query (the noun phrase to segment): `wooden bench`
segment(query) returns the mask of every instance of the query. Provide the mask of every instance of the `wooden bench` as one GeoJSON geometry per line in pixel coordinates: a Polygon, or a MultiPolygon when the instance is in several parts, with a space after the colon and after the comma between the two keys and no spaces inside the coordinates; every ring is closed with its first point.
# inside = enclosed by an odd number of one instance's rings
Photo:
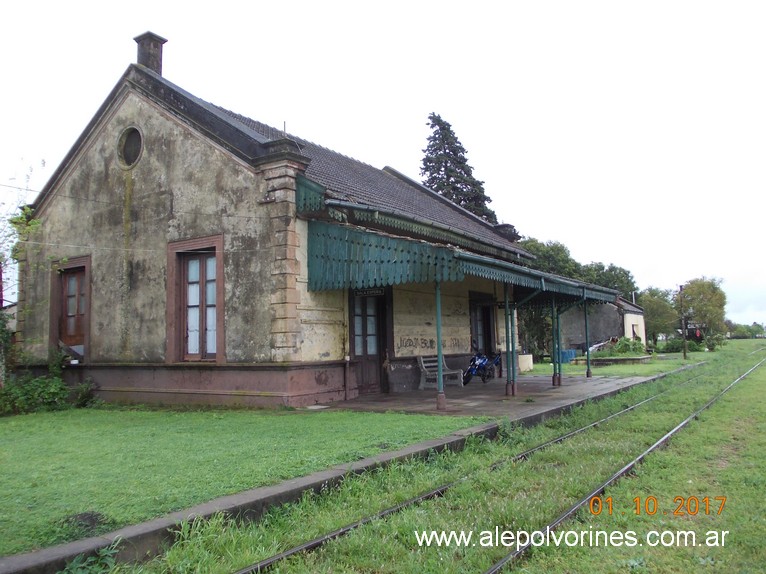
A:
{"type": "MultiPolygon", "coordinates": [[[[434,356],[418,356],[418,361],[421,373],[421,377],[419,387],[420,390],[431,388],[438,389],[438,357],[434,356]]],[[[442,372],[444,385],[452,383],[463,387],[463,374],[461,370],[453,369],[448,368],[442,358],[442,372]]]]}

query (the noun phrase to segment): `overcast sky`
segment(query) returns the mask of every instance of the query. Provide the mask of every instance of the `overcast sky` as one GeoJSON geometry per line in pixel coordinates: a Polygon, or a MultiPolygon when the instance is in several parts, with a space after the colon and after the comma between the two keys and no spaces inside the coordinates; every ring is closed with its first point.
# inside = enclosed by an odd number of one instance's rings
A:
{"type": "Polygon", "coordinates": [[[630,270],[641,289],[651,286],[673,289],[695,277],[720,278],[728,299],[727,317],[739,323],[766,322],[766,267],[763,263],[766,136],[766,1],[589,0],[464,2],[411,0],[407,2],[269,1],[192,3],[136,0],[126,3],[28,0],[5,4],[0,42],[3,81],[0,153],[0,198],[9,206],[24,196],[14,186],[40,190],[137,53],[133,38],[148,30],[165,37],[163,76],[194,95],[378,167],[391,166],[417,180],[428,135],[427,116],[434,111],[451,123],[500,220],[514,225],[523,236],[566,244],[576,261],[612,263],[630,270]]]}

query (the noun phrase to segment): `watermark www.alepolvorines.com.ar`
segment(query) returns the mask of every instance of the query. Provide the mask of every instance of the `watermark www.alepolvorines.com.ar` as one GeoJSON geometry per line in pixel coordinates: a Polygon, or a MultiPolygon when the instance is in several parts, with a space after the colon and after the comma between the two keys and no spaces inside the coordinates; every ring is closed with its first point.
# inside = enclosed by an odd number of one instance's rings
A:
{"type": "Polygon", "coordinates": [[[701,533],[689,530],[653,530],[641,535],[631,530],[624,531],[587,530],[537,530],[533,531],[517,530],[504,530],[497,527],[491,530],[455,530],[445,531],[429,530],[413,531],[419,547],[460,547],[504,547],[519,550],[528,546],[585,547],[604,547],[611,546],[690,547],[694,546],[717,547],[724,547],[729,531],[713,530],[701,533]]]}

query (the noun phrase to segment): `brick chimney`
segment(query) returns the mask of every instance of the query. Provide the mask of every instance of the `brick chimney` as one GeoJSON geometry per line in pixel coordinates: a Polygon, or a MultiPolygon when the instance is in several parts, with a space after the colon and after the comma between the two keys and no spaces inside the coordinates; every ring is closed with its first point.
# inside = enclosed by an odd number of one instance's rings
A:
{"type": "Polygon", "coordinates": [[[134,38],[138,45],[137,58],[137,63],[146,67],[162,76],[162,46],[167,40],[151,32],[147,32],[134,38]]]}

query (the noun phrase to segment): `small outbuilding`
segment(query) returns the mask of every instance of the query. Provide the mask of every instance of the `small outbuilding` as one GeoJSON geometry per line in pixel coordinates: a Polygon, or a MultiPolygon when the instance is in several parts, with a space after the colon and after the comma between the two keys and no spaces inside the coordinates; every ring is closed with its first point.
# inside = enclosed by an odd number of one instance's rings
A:
{"type": "Polygon", "coordinates": [[[562,344],[564,349],[573,349],[585,352],[587,347],[586,340],[592,345],[599,342],[625,337],[634,340],[639,340],[646,344],[646,335],[643,308],[620,296],[613,302],[588,307],[588,321],[590,329],[587,338],[585,330],[582,310],[573,309],[563,313],[561,318],[562,322],[561,331],[562,344]]]}

